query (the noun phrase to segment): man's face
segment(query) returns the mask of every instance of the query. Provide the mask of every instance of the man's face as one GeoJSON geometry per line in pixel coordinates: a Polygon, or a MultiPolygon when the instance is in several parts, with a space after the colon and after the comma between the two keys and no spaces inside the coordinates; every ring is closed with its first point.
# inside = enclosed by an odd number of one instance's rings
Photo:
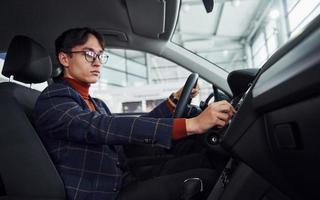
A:
{"type": "Polygon", "coordinates": [[[103,50],[95,36],[91,34],[89,34],[87,42],[85,44],[73,47],[70,52],[78,52],[76,53],[68,54],[61,52],[59,55],[59,59],[60,63],[64,66],[64,77],[71,78],[86,84],[90,84],[95,83],[99,80],[100,70],[101,63],[97,57],[93,62],[88,62],[85,57],[85,53],[80,51],[92,51],[99,55],[103,50]]]}

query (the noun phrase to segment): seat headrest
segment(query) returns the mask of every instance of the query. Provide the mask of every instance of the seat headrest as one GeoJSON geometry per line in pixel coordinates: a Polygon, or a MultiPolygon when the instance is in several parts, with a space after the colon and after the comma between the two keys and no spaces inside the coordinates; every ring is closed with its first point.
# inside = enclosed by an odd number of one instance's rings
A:
{"type": "Polygon", "coordinates": [[[49,55],[44,47],[32,39],[26,36],[18,35],[13,38],[8,49],[5,60],[2,72],[3,75],[9,78],[12,74],[15,80],[25,83],[40,83],[46,81],[51,77],[52,69],[52,63],[49,55]]]}

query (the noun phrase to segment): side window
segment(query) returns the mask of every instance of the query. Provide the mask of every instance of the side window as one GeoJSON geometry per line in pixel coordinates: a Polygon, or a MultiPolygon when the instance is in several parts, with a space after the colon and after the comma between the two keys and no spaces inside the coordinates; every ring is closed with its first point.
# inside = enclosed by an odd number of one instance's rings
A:
{"type": "MultiPolygon", "coordinates": [[[[112,113],[131,113],[148,112],[167,98],[172,92],[176,91],[183,86],[187,78],[191,73],[191,72],[172,62],[163,58],[147,53],[137,51],[129,50],[112,49],[108,51],[110,56],[108,62],[102,67],[99,81],[91,87],[91,94],[105,101],[110,109],[112,113]]],[[[200,100],[204,100],[212,90],[212,86],[206,81],[200,78],[199,83],[201,88],[200,93],[193,101],[194,104],[198,105],[200,100]]]]}

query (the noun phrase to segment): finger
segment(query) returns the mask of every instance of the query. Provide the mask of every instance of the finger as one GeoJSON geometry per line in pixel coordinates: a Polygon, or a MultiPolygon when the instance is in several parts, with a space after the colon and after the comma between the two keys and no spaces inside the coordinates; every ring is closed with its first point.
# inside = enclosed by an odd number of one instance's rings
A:
{"type": "Polygon", "coordinates": [[[197,96],[199,93],[197,92],[198,93],[193,93],[190,95],[192,98],[197,96]]]}
{"type": "Polygon", "coordinates": [[[228,103],[223,105],[224,107],[225,110],[226,108],[225,112],[231,112],[233,115],[236,111],[232,105],[228,103]]]}
{"type": "Polygon", "coordinates": [[[200,92],[196,91],[192,91],[191,94],[191,96],[194,96],[198,94],[200,92]]]}
{"type": "Polygon", "coordinates": [[[231,111],[229,112],[235,113],[236,111],[232,105],[228,102],[224,104],[222,104],[228,107],[228,112],[231,111]]]}
{"type": "Polygon", "coordinates": [[[194,88],[193,90],[192,88],[191,95],[190,95],[192,98],[198,95],[200,91],[200,89],[194,88]]]}
{"type": "Polygon", "coordinates": [[[224,127],[226,124],[226,122],[222,120],[218,119],[216,122],[216,126],[218,126],[220,128],[224,127]]]}
{"type": "Polygon", "coordinates": [[[175,92],[175,96],[178,98],[180,98],[183,88],[182,86],[178,91],[175,92]]]}
{"type": "Polygon", "coordinates": [[[227,101],[223,100],[222,101],[214,102],[210,103],[210,105],[220,107],[218,106],[227,105],[229,104],[227,101]]]}
{"type": "Polygon", "coordinates": [[[231,105],[232,112],[235,113],[236,112],[235,108],[231,105]]]}
{"type": "Polygon", "coordinates": [[[221,104],[223,105],[220,105],[216,107],[215,108],[216,111],[224,113],[229,113],[227,112],[231,111],[231,109],[229,105],[221,104]]]}
{"type": "Polygon", "coordinates": [[[200,86],[198,82],[195,88],[195,89],[199,91],[200,90],[200,86]]]}
{"type": "Polygon", "coordinates": [[[219,103],[222,105],[228,105],[229,103],[229,102],[225,100],[221,100],[221,101],[216,102],[219,103]]]}
{"type": "Polygon", "coordinates": [[[200,91],[200,88],[198,87],[197,88],[193,88],[192,91],[192,92],[196,92],[200,91]]]}
{"type": "Polygon", "coordinates": [[[217,116],[217,118],[224,121],[228,121],[229,119],[229,115],[227,113],[223,113],[219,112],[217,116]]]}
{"type": "Polygon", "coordinates": [[[231,109],[228,113],[230,119],[234,114],[234,113],[231,109]]]}

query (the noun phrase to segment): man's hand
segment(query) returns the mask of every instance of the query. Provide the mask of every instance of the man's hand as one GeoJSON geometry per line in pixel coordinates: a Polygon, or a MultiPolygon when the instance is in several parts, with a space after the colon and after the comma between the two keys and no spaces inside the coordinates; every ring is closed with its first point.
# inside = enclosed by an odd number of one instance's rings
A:
{"type": "MultiPolygon", "coordinates": [[[[192,98],[193,98],[199,94],[200,90],[200,87],[198,82],[196,86],[196,87],[192,89],[190,96],[192,98]]],[[[178,99],[180,98],[183,88],[184,87],[180,88],[177,92],[174,92],[174,96],[178,99]]]]}
{"type": "MultiPolygon", "coordinates": [[[[183,88],[184,87],[180,88],[177,92],[173,92],[168,99],[170,104],[175,108],[177,103],[180,98],[183,88]]],[[[197,83],[196,87],[192,89],[190,96],[192,98],[193,98],[199,94],[200,88],[199,84],[197,83]]]]}
{"type": "Polygon", "coordinates": [[[231,104],[224,100],[222,101],[216,102],[209,104],[209,105],[201,114],[196,117],[188,119],[186,119],[186,128],[188,135],[199,134],[207,132],[210,128],[216,126],[220,127],[224,127],[228,122],[235,112],[235,110],[231,104]]]}

